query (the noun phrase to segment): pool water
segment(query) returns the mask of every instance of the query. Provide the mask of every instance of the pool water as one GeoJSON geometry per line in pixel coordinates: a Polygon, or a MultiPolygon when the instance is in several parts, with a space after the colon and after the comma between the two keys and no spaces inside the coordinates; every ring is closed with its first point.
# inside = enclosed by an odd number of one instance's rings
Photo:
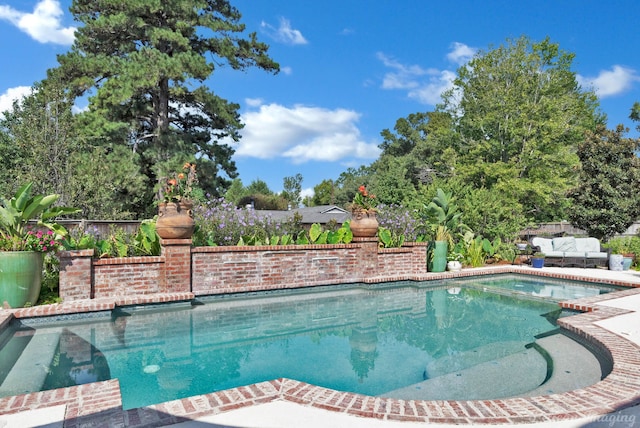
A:
{"type": "Polygon", "coordinates": [[[515,294],[524,295],[533,298],[540,298],[546,300],[559,301],[570,300],[587,297],[595,296],[622,289],[622,287],[604,284],[594,284],[576,281],[560,280],[548,278],[541,279],[518,275],[494,275],[496,276],[478,277],[474,278],[453,280],[452,283],[456,283],[469,287],[473,287],[492,290],[496,292],[511,292],[515,294]]]}
{"type": "MultiPolygon", "coordinates": [[[[526,354],[535,340],[556,330],[555,322],[563,313],[557,303],[492,292],[492,288],[445,283],[405,283],[335,286],[285,292],[203,298],[195,302],[120,309],[88,320],[69,318],[50,320],[33,319],[13,322],[0,337],[0,397],[114,378],[119,379],[124,407],[128,409],[284,377],[343,391],[386,396],[407,387],[436,389],[435,394],[446,394],[446,385],[438,387],[437,379],[479,364],[496,364],[513,355],[526,354]]],[[[533,379],[506,394],[520,393],[539,386],[541,379],[533,379]]]]}

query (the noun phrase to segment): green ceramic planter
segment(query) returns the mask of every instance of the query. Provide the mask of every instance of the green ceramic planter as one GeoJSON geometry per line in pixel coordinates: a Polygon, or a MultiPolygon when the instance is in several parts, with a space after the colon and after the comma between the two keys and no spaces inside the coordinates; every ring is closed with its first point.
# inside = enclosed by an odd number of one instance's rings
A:
{"type": "Polygon", "coordinates": [[[428,271],[433,272],[443,272],[446,270],[447,262],[448,241],[433,241],[430,246],[430,250],[428,267],[428,271]]]}
{"type": "Polygon", "coordinates": [[[42,282],[43,254],[39,252],[25,251],[0,251],[0,304],[4,305],[6,303],[13,308],[23,307],[26,305],[35,305],[39,296],[42,282]]]}

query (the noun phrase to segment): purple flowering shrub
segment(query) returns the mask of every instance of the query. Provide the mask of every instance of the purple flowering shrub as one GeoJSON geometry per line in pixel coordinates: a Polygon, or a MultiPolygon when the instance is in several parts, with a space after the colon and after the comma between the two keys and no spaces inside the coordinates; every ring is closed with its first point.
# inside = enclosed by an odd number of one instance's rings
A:
{"type": "Polygon", "coordinates": [[[283,222],[274,220],[270,215],[260,214],[253,209],[239,208],[222,198],[212,199],[194,206],[193,212],[196,225],[196,231],[193,237],[194,246],[233,246],[242,241],[247,242],[257,242],[268,243],[271,238],[287,235],[294,237],[298,235],[303,229],[300,224],[298,216],[283,222]]]}
{"type": "Polygon", "coordinates": [[[414,217],[408,209],[399,205],[379,205],[377,208],[378,212],[377,216],[379,227],[390,230],[391,235],[398,238],[403,236],[402,242],[413,242],[420,241],[424,235],[424,231],[419,220],[414,217]]]}

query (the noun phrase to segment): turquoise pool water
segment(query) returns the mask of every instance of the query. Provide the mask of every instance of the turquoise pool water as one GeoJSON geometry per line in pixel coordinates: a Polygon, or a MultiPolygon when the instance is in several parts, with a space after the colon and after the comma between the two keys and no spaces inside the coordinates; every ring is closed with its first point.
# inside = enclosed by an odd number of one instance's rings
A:
{"type": "Polygon", "coordinates": [[[607,293],[614,291],[624,289],[621,287],[604,284],[595,284],[576,281],[560,280],[549,278],[539,278],[520,275],[494,275],[496,276],[478,277],[452,280],[450,284],[457,284],[463,286],[472,287],[490,290],[494,292],[507,293],[550,301],[562,301],[594,296],[607,293]]]}
{"type": "MultiPolygon", "coordinates": [[[[492,292],[492,286],[466,285],[462,282],[408,283],[320,287],[315,289],[206,298],[190,303],[126,308],[110,313],[96,314],[93,319],[64,317],[54,320],[31,319],[13,323],[0,337],[0,397],[112,378],[119,378],[125,408],[132,408],[284,377],[338,390],[374,395],[386,395],[411,385],[426,385],[429,381],[476,364],[499,361],[514,354],[523,353],[535,339],[556,329],[555,322],[563,314],[557,303],[492,292]]],[[[541,380],[517,387],[516,392],[536,388],[541,380]]],[[[520,289],[518,277],[512,277],[509,285],[520,289]]]]}

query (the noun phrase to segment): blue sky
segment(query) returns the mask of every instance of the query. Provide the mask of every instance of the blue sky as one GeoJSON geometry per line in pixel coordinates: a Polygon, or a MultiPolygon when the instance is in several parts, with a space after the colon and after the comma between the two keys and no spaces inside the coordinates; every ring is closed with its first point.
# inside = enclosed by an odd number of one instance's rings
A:
{"type": "MultiPolygon", "coordinates": [[[[265,0],[231,0],[241,13],[248,32],[256,32],[259,39],[270,45],[270,56],[281,65],[281,72],[275,76],[254,68],[241,72],[219,67],[207,83],[219,95],[240,105],[245,126],[234,156],[244,186],[257,179],[265,181],[273,191],[281,191],[284,177],[302,173],[305,194],[324,179],[336,179],[346,168],[370,164],[379,155],[380,133],[385,128],[392,129],[397,119],[416,112],[433,110],[441,92],[448,87],[458,68],[478,50],[485,51],[523,34],[538,42],[548,36],[564,50],[575,54],[573,68],[583,86],[595,88],[611,128],[621,123],[632,129],[629,136],[638,137],[634,123],[628,118],[631,106],[640,99],[640,6],[636,0],[621,0],[610,2],[586,0],[486,1],[460,0],[438,1],[416,0],[327,0],[319,1],[265,0]]],[[[34,83],[46,77],[46,69],[57,66],[56,55],[67,51],[73,40],[74,22],[68,10],[72,0],[0,0],[0,111],[4,111],[34,83]]]]}

